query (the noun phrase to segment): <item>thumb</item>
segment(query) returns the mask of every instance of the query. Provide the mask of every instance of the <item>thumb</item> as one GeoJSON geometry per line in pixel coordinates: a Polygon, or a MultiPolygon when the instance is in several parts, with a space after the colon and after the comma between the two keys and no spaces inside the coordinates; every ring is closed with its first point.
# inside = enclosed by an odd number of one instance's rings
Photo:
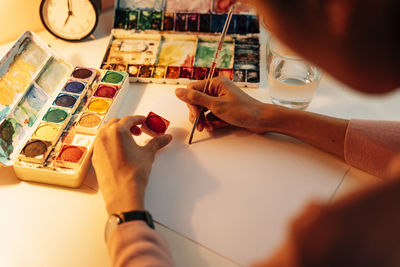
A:
{"type": "Polygon", "coordinates": [[[215,101],[215,97],[213,97],[193,89],[177,88],[175,91],[176,96],[181,100],[189,104],[194,105],[205,106],[203,107],[209,108],[214,101],[215,101]]]}
{"type": "Polygon", "coordinates": [[[152,139],[151,139],[149,143],[147,143],[145,147],[149,149],[154,153],[156,153],[156,152],[170,143],[172,139],[172,135],[167,134],[165,135],[159,136],[152,139]]]}

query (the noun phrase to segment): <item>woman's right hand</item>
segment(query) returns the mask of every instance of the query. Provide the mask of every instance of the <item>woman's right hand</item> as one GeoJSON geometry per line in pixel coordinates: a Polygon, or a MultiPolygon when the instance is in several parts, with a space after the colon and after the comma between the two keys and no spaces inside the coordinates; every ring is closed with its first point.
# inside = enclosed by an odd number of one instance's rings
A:
{"type": "Polygon", "coordinates": [[[261,133],[266,132],[266,127],[260,122],[265,121],[265,108],[268,104],[262,103],[246,94],[243,90],[238,87],[230,80],[225,77],[213,78],[211,88],[204,93],[202,92],[206,82],[205,80],[192,83],[185,88],[178,88],[175,92],[178,98],[187,103],[189,110],[189,120],[193,123],[204,107],[211,112],[207,114],[201,113],[197,127],[198,132],[204,129],[211,131],[217,128],[225,127],[231,125],[241,127],[257,133],[261,133]],[[264,117],[262,121],[260,117],[264,117]]]}

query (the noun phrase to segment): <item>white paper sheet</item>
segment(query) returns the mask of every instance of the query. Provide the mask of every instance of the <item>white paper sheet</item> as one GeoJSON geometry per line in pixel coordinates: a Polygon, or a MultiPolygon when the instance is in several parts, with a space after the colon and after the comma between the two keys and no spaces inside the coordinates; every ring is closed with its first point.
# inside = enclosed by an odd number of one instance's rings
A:
{"type": "MultiPolygon", "coordinates": [[[[189,146],[187,143],[191,125],[188,120],[188,112],[185,104],[176,99],[172,89],[163,89],[152,93],[146,92],[146,97],[142,99],[134,113],[146,115],[150,110],[171,121],[168,132],[174,135],[172,143],[157,155],[151,175],[146,198],[146,205],[157,221],[242,265],[248,265],[271,254],[284,238],[288,224],[307,202],[312,199],[328,200],[341,180],[348,166],[334,157],[287,137],[271,134],[263,136],[250,133],[243,130],[225,130],[212,135],[196,132],[194,139],[195,143],[189,146]]],[[[143,136],[137,139],[142,145],[147,137],[143,136]]],[[[252,96],[258,93],[254,90],[252,96]]]]}

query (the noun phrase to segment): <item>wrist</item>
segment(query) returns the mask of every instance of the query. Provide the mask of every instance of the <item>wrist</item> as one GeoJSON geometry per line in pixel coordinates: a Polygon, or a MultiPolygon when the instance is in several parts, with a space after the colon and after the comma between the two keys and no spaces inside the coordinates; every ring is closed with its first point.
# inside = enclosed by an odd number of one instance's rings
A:
{"type": "Polygon", "coordinates": [[[118,191],[118,193],[114,193],[110,199],[106,202],[106,208],[108,215],[115,214],[119,214],[123,212],[127,212],[133,210],[145,210],[144,199],[145,195],[144,190],[139,192],[135,190],[125,190],[123,191],[118,191]]]}
{"type": "Polygon", "coordinates": [[[258,115],[255,120],[258,123],[257,128],[258,126],[257,133],[276,132],[280,132],[281,126],[282,128],[282,123],[286,120],[289,115],[289,111],[285,108],[272,104],[261,103],[259,109],[258,115]]]}

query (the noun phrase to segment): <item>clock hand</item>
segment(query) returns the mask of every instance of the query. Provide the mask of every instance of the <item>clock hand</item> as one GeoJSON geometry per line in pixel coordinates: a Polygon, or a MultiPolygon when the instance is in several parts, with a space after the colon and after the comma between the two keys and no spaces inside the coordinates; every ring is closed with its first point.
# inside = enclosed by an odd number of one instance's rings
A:
{"type": "Polygon", "coordinates": [[[69,20],[69,18],[73,15],[72,8],[72,4],[71,0],[69,0],[67,1],[68,9],[68,15],[65,21],[64,26],[66,25],[69,20]]]}

